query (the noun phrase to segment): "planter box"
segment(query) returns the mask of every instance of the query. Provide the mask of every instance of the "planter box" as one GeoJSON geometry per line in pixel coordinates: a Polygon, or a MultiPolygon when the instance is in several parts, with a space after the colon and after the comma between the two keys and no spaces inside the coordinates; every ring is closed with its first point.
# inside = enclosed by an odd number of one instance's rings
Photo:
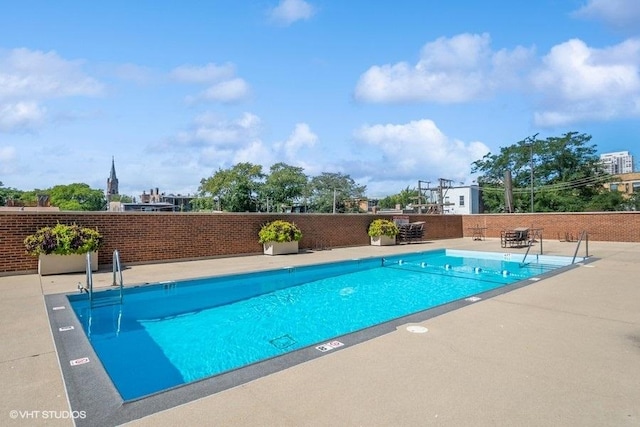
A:
{"type": "Polygon", "coordinates": [[[371,245],[382,246],[395,245],[396,243],[396,238],[395,236],[391,237],[383,235],[383,236],[370,237],[371,241],[371,245]]]}
{"type": "Polygon", "coordinates": [[[294,241],[290,242],[268,242],[263,244],[264,254],[269,255],[298,254],[298,241],[294,241]]]}
{"type": "MultiPolygon", "coordinates": [[[[41,275],[48,275],[69,273],[86,272],[86,254],[73,254],[69,255],[47,254],[39,254],[38,273],[41,275]]],[[[91,252],[91,271],[97,271],[98,267],[98,252],[91,252]]]]}

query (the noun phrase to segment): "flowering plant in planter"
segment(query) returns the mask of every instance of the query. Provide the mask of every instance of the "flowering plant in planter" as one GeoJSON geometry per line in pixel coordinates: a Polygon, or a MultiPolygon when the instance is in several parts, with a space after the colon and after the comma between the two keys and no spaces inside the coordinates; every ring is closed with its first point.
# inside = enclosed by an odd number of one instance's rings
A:
{"type": "Polygon", "coordinates": [[[27,253],[33,256],[38,256],[42,254],[57,254],[61,255],[80,254],[97,251],[103,243],[103,237],[97,230],[78,226],[77,224],[69,225],[59,223],[53,227],[44,227],[39,229],[33,234],[25,238],[24,243],[27,253]]]}
{"type": "Polygon", "coordinates": [[[371,237],[378,237],[382,236],[395,237],[399,233],[399,229],[394,222],[384,219],[376,219],[370,223],[368,230],[368,235],[371,237]]]}
{"type": "Polygon", "coordinates": [[[259,243],[277,242],[279,243],[297,241],[301,240],[302,236],[302,232],[296,225],[290,222],[282,220],[275,220],[262,226],[262,227],[258,234],[259,239],[259,243]]]}

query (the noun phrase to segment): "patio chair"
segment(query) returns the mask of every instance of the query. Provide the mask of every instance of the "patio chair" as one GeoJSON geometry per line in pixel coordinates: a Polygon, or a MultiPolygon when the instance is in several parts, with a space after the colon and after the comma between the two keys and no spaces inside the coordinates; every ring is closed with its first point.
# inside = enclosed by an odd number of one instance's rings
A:
{"type": "Polygon", "coordinates": [[[526,246],[527,242],[529,239],[529,228],[523,227],[519,227],[512,230],[505,230],[501,231],[501,245],[503,248],[508,247],[519,247],[526,246]]]}

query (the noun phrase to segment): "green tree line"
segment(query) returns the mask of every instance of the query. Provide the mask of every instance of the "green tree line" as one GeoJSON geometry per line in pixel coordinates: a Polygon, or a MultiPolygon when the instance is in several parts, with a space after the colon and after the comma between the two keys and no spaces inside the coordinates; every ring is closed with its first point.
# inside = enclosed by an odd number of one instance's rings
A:
{"type": "Polygon", "coordinates": [[[195,211],[220,210],[234,212],[279,212],[296,209],[308,212],[333,212],[342,213],[359,211],[357,200],[365,198],[366,186],[359,185],[348,175],[340,173],[323,173],[314,177],[307,176],[302,168],[280,162],[271,166],[267,173],[263,172],[262,166],[249,163],[239,163],[228,169],[219,169],[210,177],[202,179],[198,190],[199,197],[193,203],[195,211]]]}
{"type": "Polygon", "coordinates": [[[506,173],[510,171],[512,183],[513,212],[573,212],[635,210],[640,209],[638,194],[633,194],[631,198],[625,198],[619,191],[610,191],[602,184],[616,180],[611,176],[605,173],[597,152],[596,145],[590,144],[592,136],[575,132],[570,132],[558,137],[539,139],[536,135],[528,137],[509,146],[503,147],[498,154],[488,153],[483,158],[472,163],[472,173],[478,173],[477,182],[481,188],[485,212],[495,213],[508,211],[505,194],[506,186],[505,181],[506,173]]]}

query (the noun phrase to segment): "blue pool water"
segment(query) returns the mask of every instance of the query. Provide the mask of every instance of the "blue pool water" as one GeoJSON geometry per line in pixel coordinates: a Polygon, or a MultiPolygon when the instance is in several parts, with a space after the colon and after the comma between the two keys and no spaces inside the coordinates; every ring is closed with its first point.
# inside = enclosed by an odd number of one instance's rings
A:
{"type": "MultiPolygon", "coordinates": [[[[532,257],[522,266],[521,255],[481,253],[439,250],[391,257],[344,261],[336,263],[193,280],[161,283],[125,289],[124,303],[90,308],[86,294],[69,296],[70,302],[102,364],[124,400],[132,400],[170,388],[212,376],[375,325],[541,274],[570,263],[567,257],[532,257]]],[[[114,295],[115,290],[94,293],[94,301],[114,295]]]]}

